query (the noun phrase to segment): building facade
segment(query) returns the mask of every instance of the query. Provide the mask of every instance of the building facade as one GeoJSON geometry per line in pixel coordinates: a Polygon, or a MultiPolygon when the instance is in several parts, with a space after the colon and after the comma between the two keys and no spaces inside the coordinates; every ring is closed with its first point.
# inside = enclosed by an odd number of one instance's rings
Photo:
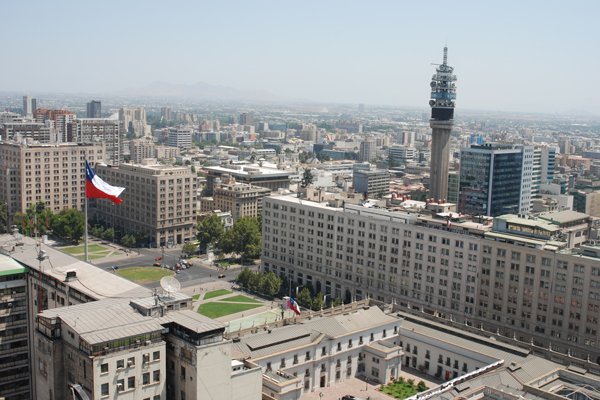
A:
{"type": "Polygon", "coordinates": [[[172,147],[176,147],[182,149],[191,149],[192,145],[193,127],[187,127],[183,126],[181,127],[173,128],[169,130],[168,145],[172,147]]]}
{"type": "Polygon", "coordinates": [[[196,220],[196,175],[187,167],[175,167],[156,164],[156,160],[146,160],[153,162],[147,165],[137,164],[123,164],[118,167],[114,167],[103,165],[96,165],[95,172],[111,185],[127,188],[121,196],[123,203],[117,206],[107,201],[97,200],[92,207],[95,216],[100,220],[112,226],[113,222],[116,229],[120,229],[125,233],[136,233],[145,235],[150,246],[155,247],[181,244],[188,240],[193,240],[196,220]]]}
{"type": "Polygon", "coordinates": [[[244,217],[258,217],[262,215],[263,202],[263,198],[271,193],[269,189],[258,186],[253,186],[248,184],[232,182],[219,185],[214,188],[213,199],[213,209],[217,209],[223,211],[230,211],[234,221],[244,217]]]}
{"type": "Polygon", "coordinates": [[[358,193],[363,193],[370,196],[381,196],[389,193],[390,175],[388,171],[384,170],[355,170],[353,173],[353,183],[354,191],[358,193]]]}
{"type": "Polygon", "coordinates": [[[2,338],[0,350],[0,397],[11,400],[28,399],[30,391],[29,382],[30,369],[28,359],[29,351],[27,313],[28,298],[27,293],[27,269],[8,256],[0,254],[0,334],[2,338]]]}
{"type": "Polygon", "coordinates": [[[487,144],[481,146],[475,145],[461,151],[461,159],[458,208],[461,213],[473,215],[495,216],[512,213],[528,213],[531,207],[531,196],[533,169],[533,146],[519,146],[508,144],[487,144]]]}
{"type": "Polygon", "coordinates": [[[290,278],[299,285],[310,283],[316,290],[347,301],[368,297],[388,303],[393,302],[444,319],[450,319],[494,331],[564,353],[570,352],[581,357],[600,361],[598,322],[600,318],[600,249],[581,245],[578,252],[569,251],[566,241],[533,238],[504,232],[494,232],[484,220],[464,221],[442,217],[374,209],[347,204],[343,207],[307,201],[290,196],[272,196],[265,198],[263,216],[263,267],[290,278]]]}
{"type": "Polygon", "coordinates": [[[216,183],[223,180],[226,176],[233,177],[236,182],[244,183],[267,188],[273,192],[279,189],[288,189],[290,185],[290,177],[292,173],[284,170],[280,170],[272,168],[267,168],[254,165],[242,165],[233,167],[225,166],[206,167],[205,170],[207,174],[206,179],[207,179],[205,191],[205,195],[212,196],[216,183]]]}
{"type": "Polygon", "coordinates": [[[87,144],[70,143],[54,144],[20,144],[13,142],[1,142],[0,147],[0,201],[7,204],[9,218],[18,212],[24,212],[31,206],[41,202],[55,213],[70,208],[83,209],[85,198],[85,161],[98,162],[104,160],[105,153],[103,143],[87,144]]]}
{"type": "Polygon", "coordinates": [[[93,100],[87,103],[86,104],[86,118],[100,118],[102,117],[101,112],[101,102],[99,101],[93,100]]]}
{"type": "Polygon", "coordinates": [[[120,165],[122,152],[121,145],[122,138],[121,137],[120,124],[118,120],[99,118],[88,118],[84,119],[78,119],[68,124],[67,131],[67,138],[69,142],[84,143],[103,143],[105,147],[105,154],[104,161],[111,165],[120,165]]]}

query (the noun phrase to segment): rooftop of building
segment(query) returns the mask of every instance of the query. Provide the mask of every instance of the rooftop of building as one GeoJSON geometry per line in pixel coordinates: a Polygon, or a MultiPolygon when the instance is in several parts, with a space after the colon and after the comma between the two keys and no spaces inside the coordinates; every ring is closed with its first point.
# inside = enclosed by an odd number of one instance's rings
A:
{"type": "Polygon", "coordinates": [[[590,216],[584,213],[579,212],[570,210],[560,211],[548,212],[539,214],[539,218],[547,221],[551,224],[555,225],[570,224],[576,222],[586,223],[590,218],[590,216]]]}
{"type": "Polygon", "coordinates": [[[32,238],[20,235],[2,234],[0,238],[0,245],[8,255],[22,265],[32,270],[41,272],[94,299],[111,298],[125,298],[146,297],[152,294],[150,290],[139,285],[58,250],[32,238]],[[67,272],[75,271],[76,278],[66,281],[67,272]]]}
{"type": "Polygon", "coordinates": [[[273,176],[288,177],[292,172],[264,166],[252,165],[236,165],[234,166],[213,166],[205,167],[206,170],[215,172],[222,173],[230,174],[234,176],[260,176],[264,177],[268,176],[275,177],[273,176]]]}
{"type": "Polygon", "coordinates": [[[18,274],[26,272],[27,270],[25,267],[10,257],[0,253],[0,276],[4,276],[18,274]]]}
{"type": "Polygon", "coordinates": [[[304,320],[298,324],[285,326],[244,336],[239,341],[235,341],[233,349],[238,358],[259,358],[287,351],[320,342],[325,337],[333,339],[379,326],[396,322],[400,323],[400,319],[395,316],[386,314],[377,307],[368,307],[333,316],[319,317],[309,320],[304,320]]]}

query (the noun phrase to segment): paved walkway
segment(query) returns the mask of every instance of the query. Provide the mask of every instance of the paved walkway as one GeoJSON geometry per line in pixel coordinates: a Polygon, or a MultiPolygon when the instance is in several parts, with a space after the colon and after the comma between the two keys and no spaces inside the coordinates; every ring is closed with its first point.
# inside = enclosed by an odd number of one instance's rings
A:
{"type": "Polygon", "coordinates": [[[299,400],[339,400],[345,395],[353,395],[359,399],[366,400],[394,400],[394,398],[386,394],[375,390],[381,385],[373,385],[357,378],[350,378],[326,388],[320,388],[312,392],[306,393],[301,396],[299,400]]]}

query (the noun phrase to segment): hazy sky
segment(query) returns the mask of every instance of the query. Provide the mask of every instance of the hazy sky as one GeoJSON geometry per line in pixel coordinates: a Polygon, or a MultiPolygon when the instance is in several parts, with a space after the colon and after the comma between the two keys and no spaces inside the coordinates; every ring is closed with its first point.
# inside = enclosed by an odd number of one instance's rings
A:
{"type": "Polygon", "coordinates": [[[0,89],[32,93],[48,91],[79,92],[101,92],[144,86],[155,81],[191,84],[199,81],[247,90],[266,90],[280,96],[330,102],[360,103],[426,107],[429,97],[429,81],[434,71],[433,62],[441,62],[443,45],[449,44],[449,61],[458,76],[457,107],[486,110],[600,113],[600,1],[399,1],[332,1],[328,0],[274,1],[129,1],[30,1],[4,1],[2,5],[0,89]]]}

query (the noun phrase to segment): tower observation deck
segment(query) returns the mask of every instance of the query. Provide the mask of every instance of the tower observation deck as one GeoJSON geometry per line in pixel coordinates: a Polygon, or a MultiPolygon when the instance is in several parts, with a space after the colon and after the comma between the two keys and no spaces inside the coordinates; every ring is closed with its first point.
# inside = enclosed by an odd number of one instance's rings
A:
{"type": "Polygon", "coordinates": [[[447,199],[448,185],[449,153],[448,143],[453,124],[454,111],[456,95],[456,87],[455,82],[457,78],[453,73],[453,68],[447,64],[447,47],[444,47],[443,63],[438,65],[431,81],[431,100],[428,102],[432,109],[430,123],[432,130],[432,145],[430,169],[430,193],[429,197],[439,200],[443,200],[447,199]]]}

